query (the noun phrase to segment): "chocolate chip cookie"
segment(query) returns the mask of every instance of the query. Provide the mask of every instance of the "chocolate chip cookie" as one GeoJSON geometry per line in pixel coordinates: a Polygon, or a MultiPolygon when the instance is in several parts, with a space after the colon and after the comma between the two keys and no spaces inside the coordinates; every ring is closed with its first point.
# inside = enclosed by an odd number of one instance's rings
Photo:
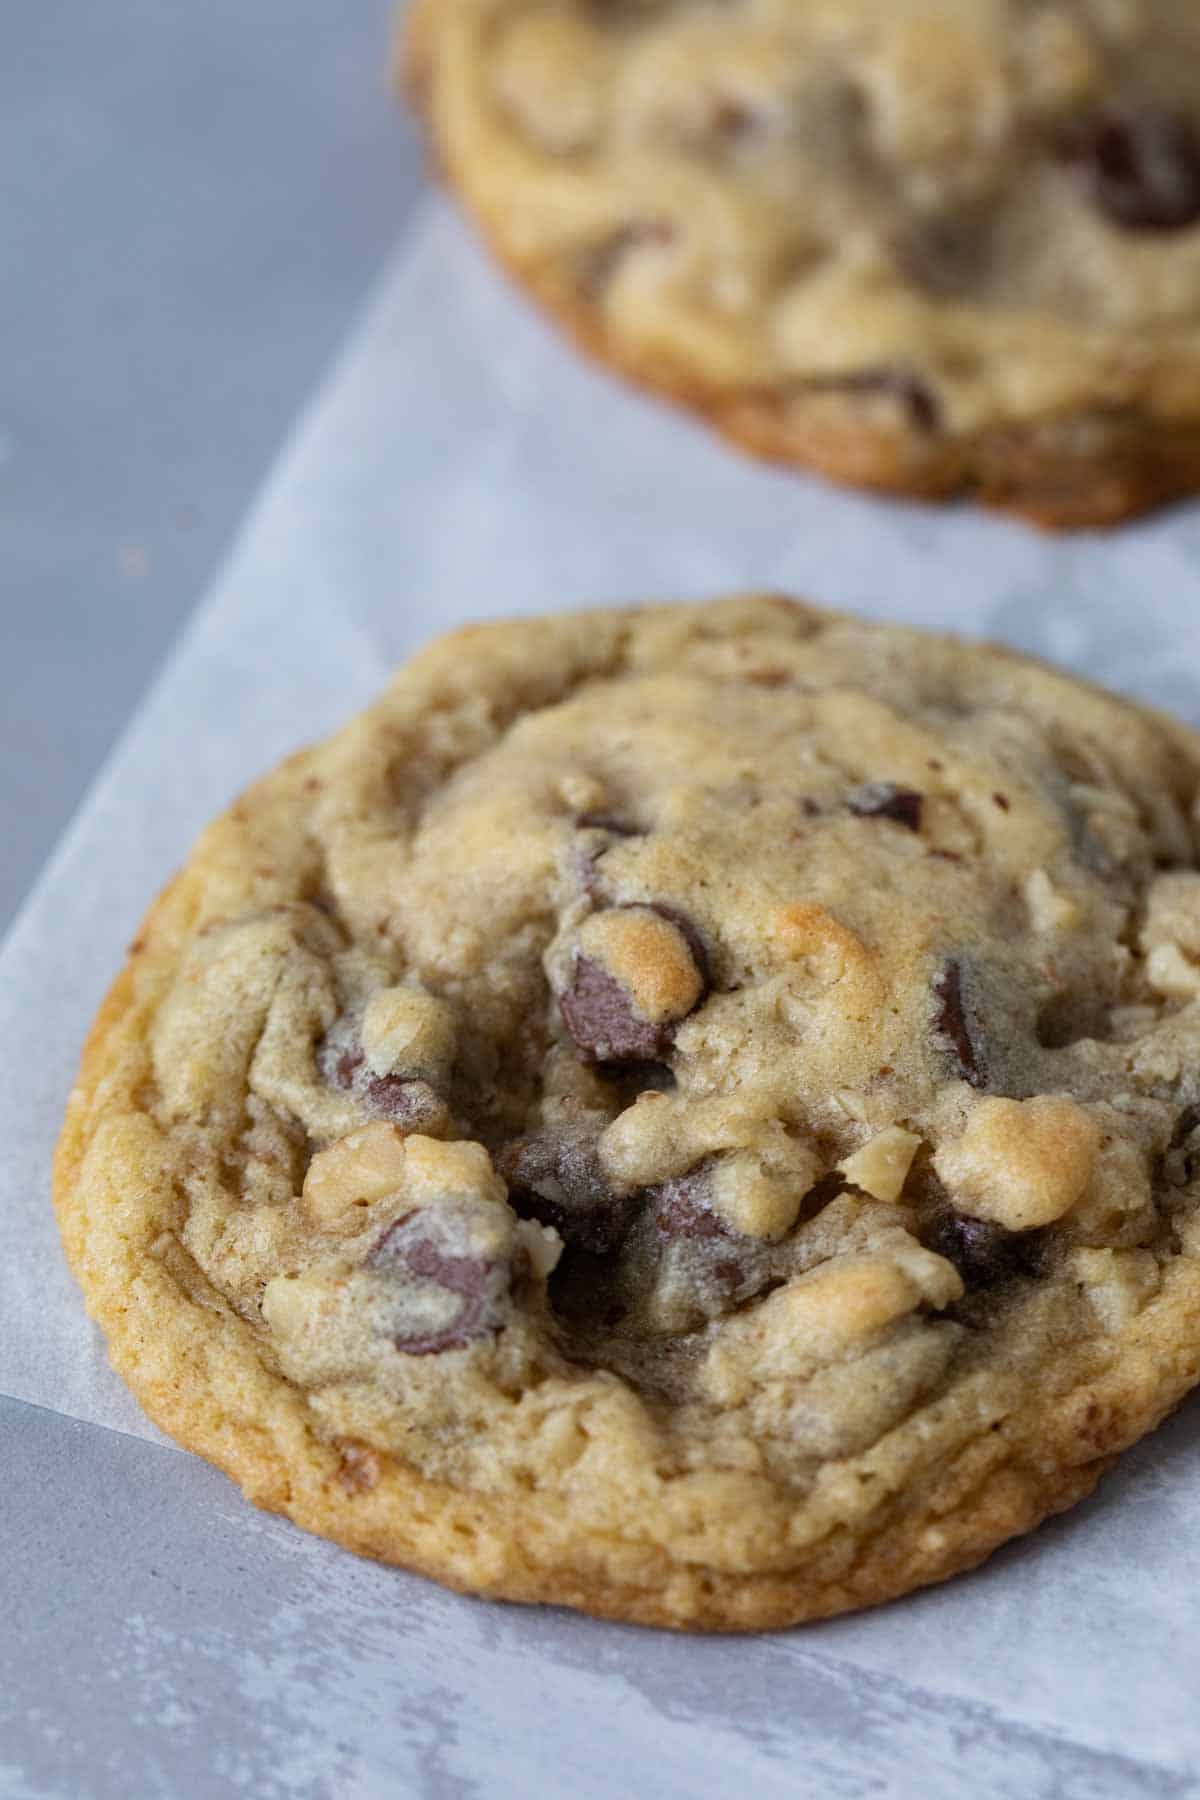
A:
{"type": "Polygon", "coordinates": [[[935,497],[963,491],[1056,527],[1108,522],[1200,485],[1200,10],[1186,0],[778,0],[419,0],[406,32],[405,67],[440,165],[507,267],[591,351],[638,381],[697,409],[747,449],[869,487],[935,497]]]}
{"type": "Polygon", "coordinates": [[[770,1627],[866,1605],[955,1573],[1075,1499],[1200,1378],[1200,739],[1179,725],[1003,650],[857,621],[779,598],[753,598],[474,627],[432,645],[346,730],[263,779],[209,829],[148,918],[90,1036],[58,1154],[55,1191],[66,1248],[118,1368],[161,1427],[229,1472],[253,1500],[359,1551],[495,1597],[559,1602],[619,1618],[684,1627],[770,1627]]]}

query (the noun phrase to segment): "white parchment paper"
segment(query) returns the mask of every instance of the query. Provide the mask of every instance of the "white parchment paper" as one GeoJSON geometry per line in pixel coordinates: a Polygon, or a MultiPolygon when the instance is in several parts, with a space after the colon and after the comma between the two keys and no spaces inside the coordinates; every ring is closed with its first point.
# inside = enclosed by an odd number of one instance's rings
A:
{"type": "MultiPolygon", "coordinates": [[[[142,1438],[157,1436],[112,1374],[62,1261],[48,1203],[48,1162],[83,1034],[142,912],[204,821],[254,775],[297,744],[329,731],[366,701],[410,648],[437,630],[469,618],[771,585],[870,613],[1002,638],[1200,720],[1200,508],[1190,507],[1114,534],[1053,539],[967,509],[933,510],[872,500],[740,460],[697,427],[579,362],[493,274],[446,211],[431,205],[400,249],[362,326],[300,425],[216,584],[43,877],[0,957],[0,1392],[142,1438]]],[[[746,1767],[768,1793],[908,1792],[888,1782],[887,1733],[918,1767],[923,1796],[961,1793],[948,1744],[983,1744],[992,1793],[1039,1793],[1061,1754],[1064,1794],[1200,1793],[1200,1408],[1193,1406],[1130,1456],[1093,1502],[1000,1555],[980,1573],[877,1613],[749,1643],[680,1640],[531,1612],[474,1609],[415,1582],[403,1654],[445,1665],[478,1705],[456,1723],[464,1765],[483,1772],[502,1733],[489,1657],[518,1658],[530,1692],[582,1697],[572,1728],[573,1792],[634,1793],[621,1760],[623,1718],[671,1754],[673,1719],[689,1750],[661,1791],[709,1793],[704,1771],[746,1767]],[[786,1697],[801,1686],[829,1709],[828,1743],[797,1733],[786,1697]],[[855,1719],[875,1719],[867,1787],[846,1773],[866,1745],[855,1719]]],[[[361,1597],[379,1573],[336,1557],[322,1579],[361,1597]]]]}

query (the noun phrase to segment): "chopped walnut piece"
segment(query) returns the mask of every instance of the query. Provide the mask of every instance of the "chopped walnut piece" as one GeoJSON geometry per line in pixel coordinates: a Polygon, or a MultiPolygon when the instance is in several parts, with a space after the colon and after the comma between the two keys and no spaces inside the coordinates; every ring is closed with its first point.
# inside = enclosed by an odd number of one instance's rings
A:
{"type": "Polygon", "coordinates": [[[1147,1250],[1118,1250],[1099,1248],[1078,1248],[1071,1253],[1070,1266],[1096,1315],[1107,1330],[1114,1333],[1121,1332],[1161,1286],[1161,1271],[1154,1255],[1147,1250]]]}
{"type": "Polygon", "coordinates": [[[795,1224],[806,1197],[817,1179],[820,1164],[814,1152],[804,1145],[789,1143],[782,1154],[772,1155],[772,1148],[739,1151],[717,1158],[712,1166],[710,1203],[714,1211],[729,1228],[744,1236],[773,1240],[780,1238],[795,1224]]]}
{"type": "Polygon", "coordinates": [[[1069,930],[1080,922],[1080,911],[1075,902],[1055,888],[1045,870],[1039,867],[1030,872],[1025,881],[1023,891],[1032,929],[1038,932],[1047,932],[1069,930]]]}
{"type": "Polygon", "coordinates": [[[912,1160],[921,1141],[918,1136],[898,1126],[892,1126],[878,1133],[840,1163],[840,1171],[849,1183],[876,1198],[885,1201],[895,1201],[900,1197],[912,1160]]]}
{"type": "Polygon", "coordinates": [[[1146,959],[1146,976],[1152,988],[1171,999],[1192,1000],[1200,993],[1200,964],[1190,962],[1176,944],[1164,943],[1153,946],[1146,959]]]}
{"type": "Polygon", "coordinates": [[[377,1119],[339,1140],[312,1158],[304,1181],[302,1197],[304,1208],[311,1222],[322,1230],[336,1229],[354,1209],[365,1208],[402,1186],[406,1169],[406,1136],[398,1126],[377,1119]]]}
{"type": "Polygon", "coordinates": [[[1200,875],[1190,871],[1172,871],[1160,875],[1150,888],[1144,921],[1140,933],[1140,945],[1146,956],[1145,970],[1148,981],[1155,990],[1171,998],[1191,1000],[1200,992],[1200,875]]]}
{"type": "Polygon", "coordinates": [[[1070,1237],[1078,1243],[1112,1248],[1131,1247],[1145,1242],[1154,1232],[1157,1216],[1147,1156],[1127,1138],[1115,1134],[1102,1140],[1088,1187],[1071,1212],[1067,1225],[1070,1237]]]}

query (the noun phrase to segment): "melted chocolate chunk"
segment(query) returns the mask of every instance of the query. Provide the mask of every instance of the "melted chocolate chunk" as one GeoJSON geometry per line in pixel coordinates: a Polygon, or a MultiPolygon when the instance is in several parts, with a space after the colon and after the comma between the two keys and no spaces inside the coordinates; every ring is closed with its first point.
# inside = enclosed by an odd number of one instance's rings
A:
{"type": "Polygon", "coordinates": [[[435,1090],[423,1080],[396,1074],[376,1075],[371,1071],[360,1046],[355,1042],[346,1045],[344,1037],[340,1045],[329,1039],[318,1054],[318,1062],[325,1079],[333,1086],[352,1094],[370,1116],[387,1120],[411,1132],[421,1130],[424,1125],[444,1116],[441,1100],[435,1090]]]}
{"type": "Polygon", "coordinates": [[[551,1130],[534,1137],[516,1140],[501,1152],[496,1165],[508,1185],[510,1203],[517,1215],[556,1228],[565,1243],[597,1255],[604,1255],[622,1243],[639,1204],[636,1198],[619,1198],[612,1193],[600,1165],[593,1136],[551,1130]]]}
{"type": "Polygon", "coordinates": [[[941,424],[941,408],[935,395],[925,382],[904,368],[876,368],[839,375],[812,377],[804,384],[809,391],[891,397],[898,403],[912,428],[926,434],[936,433],[941,424]]]}
{"type": "Polygon", "coordinates": [[[898,823],[916,834],[920,829],[924,797],[917,791],[900,787],[890,782],[881,781],[864,784],[849,796],[848,804],[851,811],[861,817],[882,817],[898,823]]]}
{"type": "Polygon", "coordinates": [[[398,1350],[410,1355],[426,1355],[463,1347],[498,1327],[499,1321],[495,1304],[497,1266],[482,1258],[449,1254],[434,1242],[419,1212],[398,1220],[385,1231],[367,1258],[367,1267],[380,1272],[398,1271],[434,1284],[460,1301],[458,1311],[446,1326],[432,1333],[423,1330],[399,1331],[393,1340],[398,1350]]]}
{"type": "Polygon", "coordinates": [[[383,1076],[369,1075],[362,1082],[362,1100],[365,1110],[373,1116],[390,1121],[410,1132],[416,1132],[439,1116],[444,1117],[441,1100],[435,1090],[423,1080],[391,1074],[383,1076]]]}
{"type": "MultiPolygon", "coordinates": [[[[606,1064],[661,1063],[672,1046],[681,1019],[653,1021],[640,1018],[626,989],[592,958],[580,957],[574,967],[571,985],[559,1000],[564,1022],[581,1055],[588,1061],[606,1064]]],[[[701,979],[702,989],[693,1009],[702,1003],[709,989],[709,963],[704,943],[688,917],[666,903],[630,903],[645,906],[675,926],[687,943],[701,979]]]]}
{"type": "Polygon", "coordinates": [[[712,1161],[706,1158],[684,1173],[646,1191],[646,1218],[634,1240],[658,1299],[651,1304],[658,1307],[668,1293],[675,1329],[688,1330],[777,1285],[784,1276],[787,1252],[783,1247],[741,1234],[727,1223],[711,1206],[712,1161]]]}
{"type": "Polygon", "coordinates": [[[1065,157],[1077,166],[1096,205],[1111,221],[1128,230],[1173,231],[1192,225],[1200,218],[1200,136],[1192,122],[1178,113],[1146,103],[1120,112],[1110,112],[1085,121],[1062,146],[1065,157]]]}
{"type": "Polygon", "coordinates": [[[562,1017],[580,1053],[587,1060],[601,1063],[660,1060],[671,1048],[676,1021],[650,1021],[639,1018],[625,988],[593,959],[581,957],[575,965],[571,986],[560,998],[562,1017]]]}
{"type": "Polygon", "coordinates": [[[733,1238],[733,1234],[708,1204],[709,1180],[707,1165],[703,1163],[681,1176],[669,1180],[650,1192],[656,1226],[665,1237],[693,1239],[733,1238]]]}
{"type": "Polygon", "coordinates": [[[953,959],[947,959],[933,985],[933,992],[937,1003],[934,1022],[935,1033],[952,1056],[959,1075],[974,1087],[983,1089],[987,1082],[986,1060],[979,1042],[978,1026],[964,992],[962,964],[953,959]]]}
{"type": "Polygon", "coordinates": [[[952,1263],[968,1289],[994,1286],[1029,1268],[1027,1250],[1020,1237],[998,1225],[947,1209],[939,1213],[922,1237],[926,1246],[952,1263]]]}

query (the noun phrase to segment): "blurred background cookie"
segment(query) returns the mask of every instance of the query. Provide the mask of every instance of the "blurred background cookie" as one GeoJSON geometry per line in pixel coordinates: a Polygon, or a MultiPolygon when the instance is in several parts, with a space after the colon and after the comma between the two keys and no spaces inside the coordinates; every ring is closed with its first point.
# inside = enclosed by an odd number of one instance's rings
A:
{"type": "Polygon", "coordinates": [[[1055,527],[1108,523],[1200,485],[1200,12],[1186,0],[959,0],[883,6],[869,0],[417,0],[400,58],[440,167],[507,268],[586,348],[630,377],[698,411],[746,449],[868,487],[932,497],[965,492],[1055,527]]]}

